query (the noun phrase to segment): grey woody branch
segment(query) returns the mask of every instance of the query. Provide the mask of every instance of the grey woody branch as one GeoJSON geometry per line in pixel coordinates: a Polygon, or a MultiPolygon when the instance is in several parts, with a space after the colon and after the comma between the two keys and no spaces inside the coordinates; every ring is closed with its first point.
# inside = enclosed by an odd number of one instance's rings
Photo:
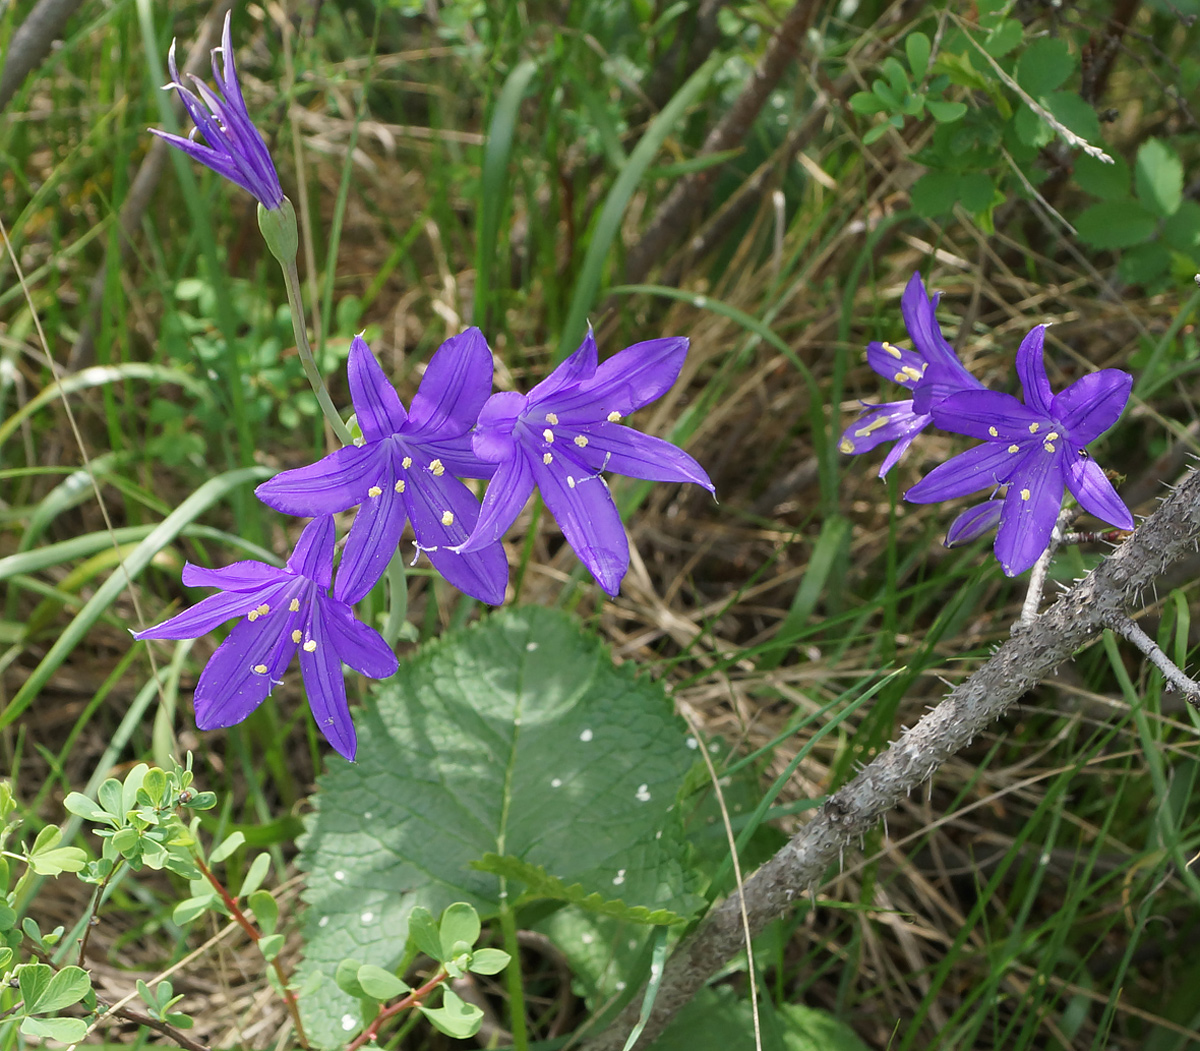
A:
{"type": "MultiPolygon", "coordinates": [[[[1200,533],[1200,474],[1194,469],[1115,552],[1042,614],[1003,644],[993,657],[828,800],[813,819],[743,885],[751,932],[757,934],[774,918],[792,909],[794,900],[819,884],[832,864],[856,846],[877,821],[1042,680],[1109,626],[1120,621],[1163,571],[1195,550],[1200,533]]],[[[744,946],[740,901],[736,893],[719,905],[669,959],[642,1040],[648,1044],[703,984],[744,946]]],[[[641,998],[637,997],[607,1030],[584,1045],[584,1051],[620,1051],[640,1012],[641,998]]]]}

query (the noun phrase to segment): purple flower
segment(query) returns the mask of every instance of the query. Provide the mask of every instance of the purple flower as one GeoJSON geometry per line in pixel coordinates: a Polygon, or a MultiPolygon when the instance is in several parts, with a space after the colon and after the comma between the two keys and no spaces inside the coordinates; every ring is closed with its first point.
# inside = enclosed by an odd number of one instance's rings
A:
{"type": "Polygon", "coordinates": [[[1120,528],[1133,529],[1133,518],[1100,468],[1084,449],[1118,420],[1129,397],[1133,378],[1121,370],[1107,369],[1083,376],[1057,395],[1052,395],[1043,360],[1044,326],[1037,326],[1022,341],[1015,364],[1025,395],[1024,404],[1011,395],[983,390],[956,393],[933,405],[932,414],[937,427],[985,440],[982,444],[940,465],[904,495],[911,502],[930,503],[962,496],[987,488],[1007,485],[994,551],[1006,575],[1013,576],[1031,567],[1047,547],[1060,510],[1065,486],[1085,511],[1120,528]]]}
{"type": "Polygon", "coordinates": [[[840,452],[860,455],[887,441],[896,441],[879,469],[879,476],[884,477],[900,458],[919,432],[932,422],[931,407],[943,398],[960,391],[986,389],[963,366],[952,348],[942,335],[934,313],[941,293],[929,299],[919,273],[914,273],[907,285],[901,301],[901,313],[916,350],[910,350],[885,342],[871,342],[867,349],[868,363],[876,373],[909,389],[913,394],[912,399],[871,406],[864,403],[865,412],[843,434],[839,443],[840,452]]]}
{"type": "Polygon", "coordinates": [[[676,380],[688,349],[687,338],[657,339],[633,345],[598,365],[596,346],[590,329],[580,348],[526,395],[512,392],[495,393],[482,408],[472,448],[481,459],[498,465],[485,495],[480,518],[469,540],[457,549],[470,552],[498,540],[517,517],[536,484],[566,539],[606,593],[616,595],[629,563],[628,543],[619,513],[601,473],[606,470],[647,480],[693,482],[714,491],[707,474],[692,457],[662,439],[644,435],[621,424],[622,418],[661,396],[676,380]]]}
{"type": "Polygon", "coordinates": [[[959,514],[948,529],[943,545],[948,548],[960,547],[977,539],[997,526],[1002,516],[1004,501],[998,498],[991,498],[981,503],[974,505],[959,514]]]}
{"type": "Polygon", "coordinates": [[[260,500],[283,513],[305,516],[334,513],[361,505],[350,529],[339,570],[335,597],[352,604],[364,596],[380,578],[398,545],[406,520],[411,520],[418,547],[427,553],[436,569],[459,590],[495,606],[503,602],[509,572],[502,544],[489,542],[466,554],[451,549],[467,540],[480,515],[479,501],[458,477],[487,478],[496,470],[473,454],[469,432],[492,389],[492,357],[481,331],[472,328],[444,342],[431,358],[408,413],[366,343],[358,336],[352,341],[347,366],[350,392],[365,443],[340,449],[308,467],[282,472],[255,489],[260,500]]]}
{"type": "Polygon", "coordinates": [[[355,619],[349,604],[329,596],[335,535],[333,519],[325,515],[307,524],[284,570],[247,559],[214,571],[186,563],[182,576],[184,585],[221,588],[223,593],[203,599],[196,606],[160,624],[133,634],[136,639],[182,639],[198,637],[233,617],[245,615],[216,650],[202,672],[194,694],[195,720],[200,730],[227,727],[244,720],[271,692],[297,652],[310,708],[321,732],[340,754],[352,761],[356,750],[356,736],[348,706],[342,664],[373,678],[388,678],[397,671],[397,658],[377,631],[355,619]]]}
{"type": "Polygon", "coordinates": [[[154,129],[150,130],[209,168],[247,190],[269,211],[281,208],[284,198],[278,176],[263,138],[251,122],[237,76],[231,38],[231,15],[226,13],[221,46],[212,51],[212,68],[218,90],[215,94],[198,77],[190,76],[200,97],[185,85],[176,66],[174,41],[171,46],[168,59],[171,81],[165,88],[177,90],[195,125],[192,135],[199,130],[208,145],[199,144],[190,136],[186,138],[154,129]],[[217,54],[222,56],[222,68],[218,69],[217,54]]]}

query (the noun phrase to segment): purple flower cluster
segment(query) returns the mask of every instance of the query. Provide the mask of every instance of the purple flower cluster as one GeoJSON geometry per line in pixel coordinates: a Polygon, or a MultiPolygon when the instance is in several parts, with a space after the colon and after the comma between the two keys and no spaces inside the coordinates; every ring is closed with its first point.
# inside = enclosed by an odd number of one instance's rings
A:
{"type": "Polygon", "coordinates": [[[877,373],[908,388],[912,399],[869,407],[842,435],[840,450],[852,454],[863,453],[886,441],[896,441],[879,472],[882,477],[894,465],[918,433],[928,425],[983,440],[981,444],[943,463],[904,494],[907,500],[918,503],[938,502],[991,488],[993,497],[964,511],[949,528],[947,545],[969,542],[998,524],[995,552],[1005,574],[1014,576],[1030,568],[1048,547],[1066,489],[1087,512],[1122,529],[1133,529],[1133,518],[1101,468],[1089,456],[1085,448],[1117,422],[1128,400],[1133,378],[1119,369],[1105,369],[1084,376],[1056,395],[1052,394],[1044,363],[1044,325],[1036,326],[1021,342],[1015,365],[1025,399],[987,389],[968,373],[942,335],[935,316],[937,297],[929,298],[919,275],[914,273],[904,293],[900,310],[916,350],[876,342],[868,346],[868,362],[877,373]]]}
{"type": "Polygon", "coordinates": [[[642,434],[621,423],[626,416],[667,391],[680,373],[689,341],[681,338],[651,340],[626,348],[601,364],[590,331],[579,350],[530,391],[492,393],[492,355],[481,332],[473,327],[443,343],[430,360],[408,411],[364,340],[354,338],[347,363],[350,393],[363,439],[306,467],[284,471],[255,490],[265,504],[283,513],[312,517],[284,571],[259,562],[241,562],[217,571],[185,566],[184,584],[224,589],[193,608],[134,637],[172,639],[196,637],[234,616],[245,616],[211,658],[194,692],[197,723],[202,729],[237,724],[263,701],[297,652],[314,717],[332,745],[348,759],[355,753],[355,737],[347,706],[342,663],[373,677],[387,677],[396,671],[395,656],[376,631],[354,620],[351,607],[379,581],[398,546],[406,522],[411,524],[416,544],[446,580],[465,593],[493,605],[504,601],[509,569],[501,541],[536,486],[570,544],[606,593],[616,595],[630,559],[625,530],[603,474],[605,470],[647,480],[692,482],[714,490],[706,473],[690,455],[661,439],[642,434]],[[333,581],[334,513],[359,507],[333,581]],[[462,478],[490,479],[482,507],[462,478]]]}

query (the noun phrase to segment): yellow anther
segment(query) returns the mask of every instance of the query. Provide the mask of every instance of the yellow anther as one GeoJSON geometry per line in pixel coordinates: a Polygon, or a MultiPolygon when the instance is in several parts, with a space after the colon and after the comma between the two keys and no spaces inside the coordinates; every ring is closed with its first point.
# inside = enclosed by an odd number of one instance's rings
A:
{"type": "Polygon", "coordinates": [[[568,476],[567,480],[570,488],[573,489],[577,486],[574,478],[572,476],[568,476]]]}
{"type": "Polygon", "coordinates": [[[1023,501],[1028,501],[1031,497],[1031,491],[1028,489],[1022,489],[1020,492],[1020,496],[1023,501]]]}
{"type": "Polygon", "coordinates": [[[998,437],[998,430],[993,426],[989,426],[988,431],[989,435],[993,437],[998,437]]]}
{"type": "Polygon", "coordinates": [[[268,671],[268,667],[264,664],[258,664],[253,667],[253,671],[258,674],[266,674],[268,671]]]}
{"type": "Polygon", "coordinates": [[[849,454],[854,453],[854,444],[848,439],[842,439],[839,445],[839,449],[842,453],[849,454]]]}
{"type": "Polygon", "coordinates": [[[315,651],[318,645],[315,639],[310,639],[304,643],[303,648],[305,652],[311,653],[315,651]]]}
{"type": "Polygon", "coordinates": [[[411,456],[405,456],[402,461],[402,467],[406,469],[410,468],[413,462],[411,456]]]}
{"type": "Polygon", "coordinates": [[[1045,451],[1051,453],[1055,452],[1055,446],[1048,441],[1045,442],[1043,447],[1045,451]]]}
{"type": "Polygon", "coordinates": [[[896,372],[893,377],[894,382],[905,384],[909,378],[903,370],[896,372]]]}
{"type": "Polygon", "coordinates": [[[545,417],[546,421],[552,425],[556,425],[560,422],[557,414],[550,412],[545,417]]]}
{"type": "Polygon", "coordinates": [[[576,435],[573,440],[575,445],[581,448],[588,446],[588,440],[586,436],[582,435],[576,435]]]}
{"type": "Polygon", "coordinates": [[[542,432],[544,440],[548,443],[553,443],[554,439],[554,435],[552,430],[549,428],[545,428],[542,432]]]}
{"type": "Polygon", "coordinates": [[[302,636],[302,632],[298,629],[294,629],[291,634],[292,641],[297,644],[301,642],[302,636]]]}
{"type": "Polygon", "coordinates": [[[299,600],[293,597],[289,605],[289,611],[294,612],[299,611],[300,607],[299,600]]]}
{"type": "Polygon", "coordinates": [[[454,521],[454,514],[449,510],[445,510],[441,516],[441,523],[446,526],[452,525],[454,521]]]}
{"type": "Polygon", "coordinates": [[[250,610],[247,615],[247,621],[253,622],[257,620],[260,615],[256,609],[250,610]]]}
{"type": "Polygon", "coordinates": [[[405,481],[402,479],[395,482],[394,489],[396,493],[402,493],[405,491],[406,485],[405,481]]]}
{"type": "Polygon", "coordinates": [[[1036,434],[1040,427],[1040,423],[1034,422],[1029,425],[1028,429],[1031,434],[1036,434]]]}
{"type": "Polygon", "coordinates": [[[1016,444],[1011,444],[1007,450],[1009,454],[1014,454],[1020,451],[1020,446],[1016,444]]]}
{"type": "Polygon", "coordinates": [[[368,496],[372,498],[380,496],[383,490],[378,486],[371,486],[368,491],[368,496]]]}
{"type": "Polygon", "coordinates": [[[608,422],[614,423],[619,422],[622,418],[621,414],[614,410],[607,415],[608,422]]]}
{"type": "Polygon", "coordinates": [[[902,359],[902,352],[893,345],[888,342],[883,342],[882,346],[885,352],[897,359],[902,359]]]}
{"type": "Polygon", "coordinates": [[[887,416],[880,416],[867,425],[854,431],[854,436],[860,438],[869,436],[872,432],[887,425],[891,418],[887,416]]]}
{"type": "Polygon", "coordinates": [[[549,465],[553,460],[553,455],[549,452],[544,453],[542,458],[545,465],[549,465]]]}
{"type": "Polygon", "coordinates": [[[445,467],[440,459],[433,459],[430,464],[430,470],[434,475],[436,477],[441,477],[445,472],[445,467]]]}
{"type": "Polygon", "coordinates": [[[1049,442],[1055,441],[1060,437],[1059,433],[1055,431],[1052,431],[1045,436],[1044,441],[1049,442]]]}
{"type": "Polygon", "coordinates": [[[918,369],[910,365],[903,366],[902,372],[914,381],[920,380],[923,375],[923,369],[918,369]]]}

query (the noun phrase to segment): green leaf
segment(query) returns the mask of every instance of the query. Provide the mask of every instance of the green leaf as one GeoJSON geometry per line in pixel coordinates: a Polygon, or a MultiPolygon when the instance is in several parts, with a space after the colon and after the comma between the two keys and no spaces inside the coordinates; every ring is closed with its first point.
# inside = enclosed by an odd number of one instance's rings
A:
{"type": "Polygon", "coordinates": [[[1109,164],[1086,154],[1081,154],[1074,161],[1074,178],[1077,185],[1085,191],[1104,200],[1114,200],[1128,198],[1130,194],[1131,176],[1129,167],[1123,158],[1118,155],[1114,157],[1114,164],[1109,164]]]}
{"type": "Polygon", "coordinates": [[[1133,284],[1148,285],[1163,277],[1170,269],[1170,251],[1162,242],[1157,240],[1137,245],[1123,252],[1117,269],[1123,280],[1133,284]]]}
{"type": "Polygon", "coordinates": [[[53,976],[53,969],[48,965],[40,963],[31,963],[22,967],[17,976],[20,993],[27,1012],[32,1013],[36,1011],[38,1003],[48,987],[53,976]]]}
{"type": "Polygon", "coordinates": [[[1046,107],[1056,119],[1077,135],[1094,144],[1099,142],[1101,135],[1099,119],[1094,108],[1073,91],[1052,92],[1045,100],[1046,107]]]}
{"type": "Polygon", "coordinates": [[[931,99],[926,102],[928,110],[937,123],[951,123],[960,119],[967,113],[967,107],[964,103],[953,101],[940,101],[931,99]]]}
{"type": "Polygon", "coordinates": [[[64,808],[69,812],[86,820],[103,823],[107,825],[116,824],[116,819],[109,815],[107,811],[88,797],[78,792],[70,792],[64,800],[64,808]]]}
{"type": "Polygon", "coordinates": [[[863,136],[863,141],[864,145],[871,145],[884,135],[889,129],[891,125],[885,122],[869,129],[863,136]]]}
{"type": "Polygon", "coordinates": [[[1023,39],[1023,25],[1015,19],[1005,19],[993,28],[986,37],[983,43],[984,50],[989,54],[998,58],[1008,54],[1020,45],[1023,39]]]}
{"type": "Polygon", "coordinates": [[[927,70],[931,51],[930,39],[923,32],[912,32],[905,38],[905,49],[909,65],[914,81],[920,82],[927,70]]]}
{"type": "Polygon", "coordinates": [[[149,805],[157,807],[162,804],[167,784],[166,772],[156,766],[147,771],[140,790],[147,796],[149,805]]]}
{"type": "Polygon", "coordinates": [[[213,849],[210,855],[210,864],[216,864],[222,862],[243,845],[245,841],[245,835],[240,831],[234,831],[217,847],[213,849]]]}
{"type": "Polygon", "coordinates": [[[61,831],[55,826],[46,826],[38,834],[28,856],[28,864],[40,876],[56,876],[64,872],[79,872],[87,865],[87,855],[82,849],[73,847],[57,847],[62,838],[61,831]]]}
{"type": "Polygon", "coordinates": [[[210,908],[214,907],[218,900],[215,895],[208,894],[187,899],[178,903],[173,909],[172,918],[177,925],[184,926],[191,922],[210,908]]]}
{"type": "Polygon", "coordinates": [[[439,939],[443,955],[439,958],[444,961],[463,951],[460,946],[465,945],[467,951],[473,948],[480,935],[481,926],[477,911],[466,902],[456,902],[447,907],[442,914],[439,927],[439,939]]]}
{"type": "Polygon", "coordinates": [[[518,905],[537,900],[554,900],[576,905],[588,911],[642,925],[672,925],[686,923],[688,918],[666,909],[651,910],[643,906],[630,906],[620,899],[605,899],[599,892],[588,893],[580,883],[568,886],[561,880],[546,873],[544,867],[530,864],[514,857],[487,853],[471,867],[523,883],[527,889],[518,900],[518,905]]]}
{"type": "MultiPolygon", "coordinates": [[[[530,607],[494,613],[478,624],[422,647],[391,680],[378,686],[361,720],[357,763],[334,762],[319,783],[299,862],[307,875],[303,975],[315,969],[331,976],[340,960],[348,956],[392,970],[398,963],[409,935],[409,915],[417,904],[437,914],[456,901],[469,902],[484,919],[499,913],[500,880],[469,865],[487,853],[508,853],[605,899],[618,895],[629,904],[690,916],[700,904],[686,883],[687,853],[675,803],[679,786],[694,760],[685,730],[659,684],[627,664],[616,669],[598,641],[562,612],[530,607]]],[[[307,1005],[305,1024],[318,1044],[341,1040],[340,1018],[354,1007],[348,998],[327,991],[307,1005]]],[[[424,951],[442,952],[439,938],[424,951]]]]}
{"type": "Polygon", "coordinates": [[[1162,218],[1172,216],[1179,208],[1182,200],[1183,182],[1183,168],[1178,156],[1170,146],[1158,139],[1150,138],[1139,147],[1135,169],[1135,184],[1137,197],[1150,210],[1162,218]]]}
{"type": "Polygon", "coordinates": [[[69,965],[56,972],[34,1005],[26,1000],[25,1009],[31,1013],[52,1013],[77,1003],[83,999],[91,989],[90,977],[87,971],[75,965],[69,965]]]}
{"type": "Polygon", "coordinates": [[[385,1002],[406,993],[411,992],[411,987],[392,972],[371,964],[363,964],[357,972],[357,983],[366,995],[381,1002],[385,1002]]]}
{"type": "Polygon", "coordinates": [[[264,935],[269,935],[274,933],[278,920],[278,905],[270,892],[265,890],[257,890],[248,896],[248,905],[252,909],[259,928],[264,935]]]}
{"type": "Polygon", "coordinates": [[[4,898],[0,898],[0,933],[10,930],[16,925],[17,918],[14,910],[4,898]]]}
{"type": "Polygon", "coordinates": [[[1164,224],[1163,237],[1168,245],[1180,252],[1191,254],[1200,244],[1200,204],[1191,200],[1183,200],[1169,223],[1164,224]]]}
{"type": "Polygon", "coordinates": [[[122,806],[122,800],[123,796],[121,782],[115,779],[109,778],[102,783],[98,791],[99,805],[114,818],[117,825],[124,825],[125,812],[122,806]]]}
{"type": "Polygon", "coordinates": [[[80,1042],[87,1032],[88,1026],[84,1020],[73,1018],[42,1018],[26,1017],[21,1021],[20,1030],[25,1036],[38,1039],[47,1039],[66,1044],[72,1044],[80,1042]]]}
{"type": "Polygon", "coordinates": [[[910,85],[907,74],[902,65],[896,58],[889,56],[882,63],[880,68],[887,77],[890,85],[897,98],[902,98],[910,92],[910,85]]]}
{"type": "Polygon", "coordinates": [[[1091,206],[1078,216],[1074,222],[1080,241],[1092,247],[1102,249],[1124,248],[1146,241],[1153,235],[1157,225],[1156,218],[1137,202],[1132,200],[1119,201],[1107,201],[1091,206]]]}
{"type": "Polygon", "coordinates": [[[259,939],[258,943],[258,947],[264,958],[268,963],[274,960],[282,948],[284,943],[284,935],[280,934],[273,934],[259,939]]]}
{"type": "Polygon", "coordinates": [[[479,1031],[483,1016],[482,1010],[474,1005],[466,1003],[449,988],[443,987],[443,1002],[440,1008],[429,1008],[419,1005],[421,1011],[439,1031],[455,1039],[467,1039],[479,1031]]]}
{"type": "Polygon", "coordinates": [[[861,91],[852,95],[849,100],[849,105],[852,111],[861,115],[869,115],[886,111],[888,106],[871,91],[861,91]]]}
{"type": "Polygon", "coordinates": [[[505,969],[511,961],[510,953],[494,948],[486,947],[474,951],[468,969],[473,973],[485,975],[496,974],[505,969]]]}
{"type": "Polygon", "coordinates": [[[1015,72],[1017,81],[1021,88],[1036,100],[1060,87],[1074,72],[1076,63],[1066,40],[1061,37],[1041,37],[1031,42],[1018,59],[1015,72]]]}
{"type": "Polygon", "coordinates": [[[14,957],[14,952],[8,945],[0,945],[0,973],[5,972],[9,967],[14,957]]]}
{"type": "Polygon", "coordinates": [[[339,962],[334,972],[335,982],[340,989],[354,999],[359,1000],[366,998],[367,994],[359,982],[358,973],[362,966],[356,959],[345,959],[339,962]]]}
{"type": "Polygon", "coordinates": [[[238,893],[237,898],[252,895],[261,885],[268,873],[270,866],[270,856],[266,853],[260,853],[254,859],[238,893]]]}
{"type": "Polygon", "coordinates": [[[424,953],[439,963],[442,959],[442,950],[438,925],[428,910],[421,906],[415,906],[410,913],[408,923],[408,934],[419,951],[424,953]]]}
{"type": "Polygon", "coordinates": [[[930,171],[918,179],[910,189],[910,197],[913,209],[922,217],[931,218],[948,213],[959,199],[959,177],[956,173],[941,171],[930,171]]]}
{"type": "Polygon", "coordinates": [[[551,941],[567,958],[575,987],[585,998],[589,1008],[594,1011],[627,988],[644,979],[646,963],[645,952],[650,937],[656,933],[656,928],[638,925],[583,911],[573,906],[566,906],[534,923],[534,928],[547,935],[551,941]]]}

